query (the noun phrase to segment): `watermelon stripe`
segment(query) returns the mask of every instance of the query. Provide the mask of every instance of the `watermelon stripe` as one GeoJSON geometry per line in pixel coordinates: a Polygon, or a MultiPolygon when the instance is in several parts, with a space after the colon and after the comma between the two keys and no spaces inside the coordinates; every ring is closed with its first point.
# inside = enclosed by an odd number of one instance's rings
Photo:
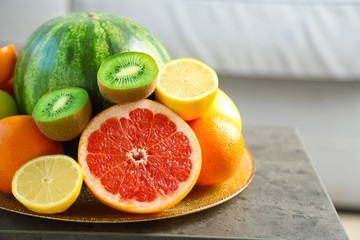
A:
{"type": "Polygon", "coordinates": [[[18,57],[14,75],[14,91],[21,112],[25,114],[31,114],[34,106],[39,98],[49,91],[65,87],[81,87],[88,91],[93,109],[93,115],[112,105],[112,104],[102,96],[98,89],[97,82],[97,72],[103,60],[108,57],[123,51],[139,51],[147,53],[155,59],[160,67],[171,59],[164,48],[149,31],[127,18],[102,13],[71,13],[51,20],[38,28],[29,38],[18,57]],[[98,19],[88,18],[90,14],[97,15],[98,19]]]}

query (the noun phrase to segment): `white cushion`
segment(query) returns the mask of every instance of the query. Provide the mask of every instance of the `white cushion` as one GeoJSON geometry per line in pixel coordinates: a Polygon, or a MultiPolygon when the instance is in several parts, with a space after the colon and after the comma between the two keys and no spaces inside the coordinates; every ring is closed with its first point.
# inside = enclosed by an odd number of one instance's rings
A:
{"type": "Polygon", "coordinates": [[[32,33],[45,22],[55,17],[68,13],[71,0],[34,0],[30,1],[18,0],[0,0],[0,27],[1,31],[0,36],[0,47],[11,44],[14,44],[19,52],[20,49],[32,33]]]}
{"type": "Polygon", "coordinates": [[[149,29],[165,46],[172,58],[189,57],[198,58],[214,68],[219,74],[234,76],[257,78],[336,80],[349,81],[360,79],[360,4],[353,1],[279,1],[203,0],[158,0],[154,1],[142,0],[74,0],[73,11],[93,11],[106,12],[129,17],[149,29]]]}

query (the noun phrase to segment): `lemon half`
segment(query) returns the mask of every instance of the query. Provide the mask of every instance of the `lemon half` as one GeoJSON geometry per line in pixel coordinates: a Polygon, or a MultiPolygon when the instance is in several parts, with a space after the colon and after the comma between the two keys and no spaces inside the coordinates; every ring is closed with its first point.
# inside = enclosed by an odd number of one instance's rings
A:
{"type": "Polygon", "coordinates": [[[204,63],[198,60],[189,58],[179,58],[171,61],[165,64],[159,71],[157,78],[157,85],[155,91],[155,96],[157,101],[160,102],[174,111],[182,118],[187,121],[200,117],[211,105],[216,97],[218,86],[218,77],[215,71],[210,67],[204,63]]]}
{"type": "Polygon", "coordinates": [[[29,209],[35,212],[45,214],[52,214],[64,212],[66,210],[75,202],[80,193],[83,180],[83,176],[82,171],[78,163],[73,159],[65,155],[48,155],[36,158],[28,162],[18,169],[13,178],[12,183],[12,192],[16,199],[29,209]]]}

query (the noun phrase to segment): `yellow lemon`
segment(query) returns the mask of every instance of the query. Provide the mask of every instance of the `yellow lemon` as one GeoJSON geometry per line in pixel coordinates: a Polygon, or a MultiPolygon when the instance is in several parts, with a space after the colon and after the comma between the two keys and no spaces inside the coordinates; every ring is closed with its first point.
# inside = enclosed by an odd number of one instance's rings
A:
{"type": "Polygon", "coordinates": [[[155,91],[155,97],[158,102],[160,102],[171,109],[186,121],[195,119],[201,116],[211,105],[215,99],[218,88],[218,78],[216,72],[206,64],[198,60],[189,58],[179,58],[171,61],[165,64],[159,71],[157,78],[157,85],[155,91]]]}
{"type": "Polygon", "coordinates": [[[45,155],[31,160],[23,165],[15,174],[12,181],[12,192],[16,199],[29,209],[35,212],[45,214],[52,214],[64,212],[66,210],[75,202],[80,193],[83,180],[83,175],[79,164],[73,159],[65,155],[45,155]]]}
{"type": "Polygon", "coordinates": [[[238,109],[232,100],[225,92],[220,89],[218,89],[216,97],[214,101],[210,107],[209,110],[213,110],[221,113],[232,119],[239,125],[241,131],[242,127],[242,121],[241,116],[238,109]]]}

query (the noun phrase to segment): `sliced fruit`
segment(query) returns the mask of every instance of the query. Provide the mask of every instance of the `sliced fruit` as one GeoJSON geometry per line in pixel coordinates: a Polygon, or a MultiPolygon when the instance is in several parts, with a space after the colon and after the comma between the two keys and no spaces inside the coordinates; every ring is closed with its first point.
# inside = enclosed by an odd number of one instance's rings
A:
{"type": "Polygon", "coordinates": [[[75,160],[65,155],[49,155],[36,158],[26,163],[16,172],[12,181],[12,192],[16,199],[29,209],[35,212],[45,214],[52,214],[64,212],[66,210],[75,202],[80,193],[83,180],[82,170],[75,160]]]}
{"type": "Polygon", "coordinates": [[[104,60],[98,71],[98,83],[99,89],[103,96],[113,103],[126,103],[135,101],[146,98],[151,95],[155,88],[156,82],[155,80],[158,72],[158,66],[154,59],[149,54],[138,52],[122,52],[104,60]]]}
{"type": "Polygon", "coordinates": [[[213,110],[221,113],[232,119],[236,122],[237,122],[240,128],[241,131],[242,129],[242,121],[241,116],[238,109],[232,100],[225,92],[220,89],[219,88],[216,97],[214,101],[208,110],[213,110]]]}
{"type": "Polygon", "coordinates": [[[155,91],[156,100],[162,103],[180,115],[186,121],[192,120],[201,116],[211,105],[215,99],[218,87],[218,78],[216,72],[204,63],[195,59],[183,58],[171,61],[165,64],[159,71],[157,78],[158,82],[155,91]]]}
{"type": "Polygon", "coordinates": [[[16,60],[16,51],[15,46],[12,44],[7,46],[0,48],[0,86],[4,85],[6,82],[10,80],[13,74],[15,64],[16,60]]]}
{"type": "Polygon", "coordinates": [[[237,123],[223,114],[215,111],[208,110],[200,117],[188,123],[196,135],[201,148],[202,158],[202,168],[196,185],[213,185],[220,184],[230,179],[235,173],[241,163],[244,150],[244,141],[239,127],[237,123]]]}
{"type": "Polygon", "coordinates": [[[162,211],[171,207],[183,199],[193,187],[198,177],[201,167],[201,154],[197,139],[190,127],[178,115],[159,103],[149,100],[141,100],[136,102],[114,106],[102,112],[93,118],[83,132],[80,139],[78,160],[84,174],[84,180],[89,189],[100,201],[109,206],[122,211],[133,213],[150,213],[162,211]]]}
{"type": "Polygon", "coordinates": [[[18,111],[16,103],[13,97],[6,92],[1,90],[0,91],[0,119],[18,114],[18,111]]]}
{"type": "Polygon", "coordinates": [[[50,92],[41,97],[35,106],[32,115],[41,132],[49,138],[58,141],[66,141],[71,140],[79,136],[91,118],[91,105],[89,97],[85,89],[74,87],[67,87],[69,88],[64,88],[50,92]]]}

